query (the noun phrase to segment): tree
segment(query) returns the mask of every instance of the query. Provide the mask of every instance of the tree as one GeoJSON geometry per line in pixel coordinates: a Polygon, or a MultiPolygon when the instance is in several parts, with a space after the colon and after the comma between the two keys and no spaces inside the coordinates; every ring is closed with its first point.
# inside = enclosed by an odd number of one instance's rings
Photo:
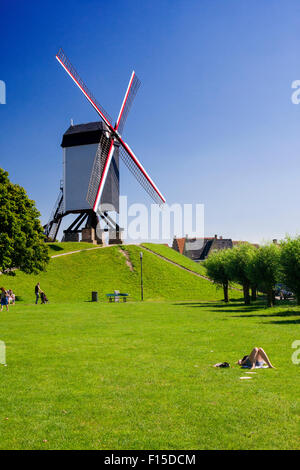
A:
{"type": "Polygon", "coordinates": [[[271,244],[269,245],[262,246],[255,251],[254,256],[249,259],[246,268],[247,274],[253,285],[257,284],[260,291],[267,293],[267,298],[268,306],[271,307],[274,305],[274,291],[276,283],[279,281],[280,273],[280,250],[279,245],[271,244]]]}
{"type": "Polygon", "coordinates": [[[34,201],[30,200],[22,187],[9,181],[8,173],[0,168],[0,205],[1,209],[0,214],[0,272],[8,274],[13,274],[12,268],[17,268],[27,273],[37,273],[44,270],[49,260],[48,250],[44,240],[43,230],[39,220],[40,213],[36,209],[34,201]]]}
{"type": "Polygon", "coordinates": [[[229,281],[226,269],[227,258],[228,258],[227,254],[228,250],[222,250],[211,253],[205,262],[205,268],[206,266],[208,276],[217,284],[222,285],[224,294],[224,300],[227,304],[228,301],[229,303],[228,292],[229,281]]]}
{"type": "Polygon", "coordinates": [[[256,248],[248,243],[245,243],[240,245],[236,246],[229,251],[229,253],[226,265],[226,270],[229,281],[234,281],[240,283],[243,287],[244,299],[245,305],[250,305],[250,296],[249,292],[251,281],[249,278],[247,270],[247,266],[251,261],[255,253],[256,248]]]}
{"type": "Polygon", "coordinates": [[[282,279],[288,288],[289,287],[296,296],[298,305],[300,305],[300,238],[299,236],[293,239],[288,237],[280,243],[281,249],[280,259],[282,272],[282,279]]]}

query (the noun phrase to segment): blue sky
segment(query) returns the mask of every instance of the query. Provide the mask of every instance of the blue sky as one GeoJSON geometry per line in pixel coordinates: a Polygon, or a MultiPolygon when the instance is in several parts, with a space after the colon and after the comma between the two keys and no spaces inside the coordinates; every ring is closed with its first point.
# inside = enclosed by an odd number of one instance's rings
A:
{"type": "MultiPolygon", "coordinates": [[[[0,0],[0,79],[7,83],[7,105],[0,105],[0,165],[8,171],[12,180],[24,186],[30,197],[36,200],[42,222],[46,222],[57,196],[62,170],[61,138],[73,117],[75,123],[97,120],[97,115],[55,60],[55,53],[62,47],[98,99],[111,115],[117,116],[131,71],[135,69],[142,83],[126,125],[126,138],[170,203],[205,203],[205,234],[259,241],[300,233],[300,191],[299,187],[300,161],[300,105],[291,104],[292,82],[300,78],[300,3],[296,0],[151,0],[136,0],[34,1],[0,0]]],[[[122,168],[121,194],[128,194],[129,202],[148,201],[127,169],[122,168]]]]}

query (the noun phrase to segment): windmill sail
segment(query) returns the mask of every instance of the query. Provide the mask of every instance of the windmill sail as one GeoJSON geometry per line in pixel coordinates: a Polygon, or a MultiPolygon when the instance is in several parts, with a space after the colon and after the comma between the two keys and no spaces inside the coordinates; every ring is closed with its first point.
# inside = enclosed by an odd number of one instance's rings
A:
{"type": "Polygon", "coordinates": [[[106,111],[97,101],[86,85],[83,81],[78,73],[67,57],[61,48],[56,56],[56,58],[58,61],[80,89],[83,93],[87,99],[102,118],[107,125],[112,129],[113,129],[112,123],[113,121],[109,114],[106,111]]]}
{"type": "Polygon", "coordinates": [[[90,204],[91,208],[93,208],[96,198],[98,190],[106,159],[107,159],[109,148],[109,143],[107,137],[102,133],[97,149],[91,173],[88,189],[86,200],[90,204]]]}
{"type": "Polygon", "coordinates": [[[141,84],[141,83],[134,71],[133,70],[129,83],[120,111],[115,127],[119,134],[122,134],[126,120],[137,92],[141,84]]]}
{"type": "Polygon", "coordinates": [[[144,169],[140,163],[137,158],[130,149],[130,153],[126,150],[124,146],[120,146],[120,156],[122,160],[127,167],[136,179],[149,195],[155,203],[161,205],[165,203],[165,199],[153,182],[144,169]],[[135,159],[132,158],[132,155],[134,155],[135,159]]]}
{"type": "Polygon", "coordinates": [[[114,140],[109,137],[107,137],[104,132],[101,137],[97,150],[92,168],[90,180],[88,188],[87,197],[87,201],[96,213],[99,208],[105,185],[110,168],[111,163],[114,153],[115,148],[114,144],[114,140]]]}

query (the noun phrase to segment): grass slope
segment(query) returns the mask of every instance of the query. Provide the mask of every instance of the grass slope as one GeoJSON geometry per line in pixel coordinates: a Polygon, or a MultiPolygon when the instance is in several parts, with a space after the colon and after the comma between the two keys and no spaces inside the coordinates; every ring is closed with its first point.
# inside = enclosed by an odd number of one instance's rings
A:
{"type": "Polygon", "coordinates": [[[143,243],[142,246],[148,248],[154,252],[165,257],[166,258],[184,267],[202,275],[207,276],[207,272],[205,267],[200,263],[195,262],[171,248],[167,246],[162,244],[148,243],[143,243]]]}
{"type": "Polygon", "coordinates": [[[291,362],[292,342],[300,336],[300,310],[296,307],[265,309],[258,304],[248,308],[237,302],[225,307],[224,303],[174,302],[157,303],[99,304],[88,303],[28,306],[20,302],[8,312],[0,313],[1,340],[7,344],[7,367],[0,366],[0,449],[269,449],[299,449],[300,399],[298,391],[300,386],[299,367],[291,362]],[[221,370],[211,367],[215,362],[227,360],[232,364],[256,345],[265,347],[277,370],[258,370],[251,380],[243,381],[238,378],[246,374],[237,367],[221,370]]]}
{"type": "MultiPolygon", "coordinates": [[[[202,262],[198,263],[195,262],[171,248],[167,246],[162,244],[148,243],[144,243],[141,245],[147,248],[158,254],[163,256],[171,261],[175,262],[179,265],[199,274],[203,275],[208,277],[207,271],[205,267],[202,262]]],[[[238,289],[242,292],[242,286],[234,282],[230,282],[230,288],[238,289]]]]}
{"type": "MultiPolygon", "coordinates": [[[[81,302],[90,300],[92,291],[99,291],[99,300],[106,300],[105,294],[117,290],[131,294],[129,299],[136,300],[140,298],[140,262],[139,255],[142,248],[134,245],[128,245],[121,248],[117,246],[110,247],[76,253],[51,259],[47,271],[37,275],[27,275],[18,271],[15,277],[3,277],[1,281],[5,288],[12,288],[18,297],[27,303],[32,303],[34,299],[34,287],[38,280],[41,284],[41,287],[46,293],[51,303],[64,302],[81,302]],[[126,250],[133,266],[133,272],[126,263],[126,258],[121,250],[126,250]]],[[[143,263],[144,293],[145,300],[179,299],[184,300],[212,300],[223,299],[222,289],[217,289],[215,285],[208,281],[197,277],[167,262],[144,250],[143,263]]],[[[231,296],[235,298],[240,297],[241,293],[232,291],[231,296]]]]}

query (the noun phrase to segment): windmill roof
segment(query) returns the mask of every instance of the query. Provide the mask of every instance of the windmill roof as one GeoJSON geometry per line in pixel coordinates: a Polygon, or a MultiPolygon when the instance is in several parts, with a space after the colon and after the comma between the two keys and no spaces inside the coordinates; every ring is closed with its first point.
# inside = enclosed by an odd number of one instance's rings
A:
{"type": "Polygon", "coordinates": [[[63,148],[68,147],[93,144],[99,143],[101,133],[107,129],[106,125],[98,120],[97,122],[93,122],[76,125],[71,125],[64,134],[61,145],[63,148]]]}

